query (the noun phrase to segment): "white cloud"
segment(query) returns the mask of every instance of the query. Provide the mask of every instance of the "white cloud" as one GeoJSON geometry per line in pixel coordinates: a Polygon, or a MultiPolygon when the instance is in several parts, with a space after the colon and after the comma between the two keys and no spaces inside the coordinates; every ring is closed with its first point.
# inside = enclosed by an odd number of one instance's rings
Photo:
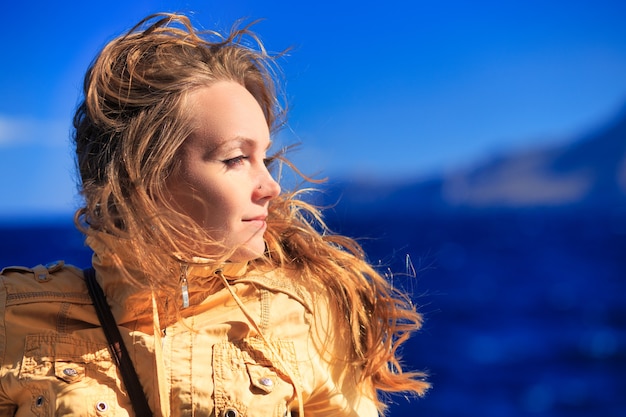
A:
{"type": "Polygon", "coordinates": [[[63,121],[38,119],[34,117],[14,117],[0,114],[0,154],[2,158],[2,175],[0,179],[0,195],[7,197],[0,199],[0,217],[30,216],[35,214],[56,212],[71,213],[76,206],[74,185],[72,152],[69,140],[69,121],[63,121]]]}
{"type": "Polygon", "coordinates": [[[74,166],[69,149],[62,147],[43,147],[32,143],[29,145],[0,147],[2,162],[0,181],[0,200],[0,219],[54,213],[70,213],[77,207],[76,188],[74,181],[75,176],[73,172],[74,166]]]}
{"type": "Polygon", "coordinates": [[[4,115],[0,115],[0,147],[17,147],[27,145],[36,145],[46,147],[67,147],[70,133],[70,127],[68,121],[48,120],[44,120],[31,117],[13,117],[4,115]]]}

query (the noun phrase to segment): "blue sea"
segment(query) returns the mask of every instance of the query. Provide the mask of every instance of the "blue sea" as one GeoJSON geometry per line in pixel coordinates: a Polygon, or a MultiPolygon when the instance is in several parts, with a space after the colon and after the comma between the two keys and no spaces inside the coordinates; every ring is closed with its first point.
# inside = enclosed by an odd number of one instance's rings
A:
{"type": "MultiPolygon", "coordinates": [[[[360,239],[371,261],[385,271],[393,272],[393,283],[409,291],[425,318],[424,328],[414,336],[402,351],[406,369],[427,370],[434,388],[422,399],[391,396],[390,416],[487,417],[549,416],[554,417],[626,417],[626,214],[626,209],[559,209],[426,211],[407,216],[407,210],[382,202],[368,208],[356,206],[334,208],[327,220],[334,230],[360,239]]],[[[0,226],[0,265],[20,264],[29,266],[61,259],[81,267],[89,265],[90,253],[69,219],[0,226]]]]}

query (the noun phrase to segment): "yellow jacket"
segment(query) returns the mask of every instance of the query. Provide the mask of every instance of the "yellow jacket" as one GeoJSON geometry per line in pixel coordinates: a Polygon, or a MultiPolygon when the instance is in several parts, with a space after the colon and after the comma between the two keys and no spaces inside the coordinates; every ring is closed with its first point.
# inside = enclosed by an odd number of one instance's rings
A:
{"type": "MultiPolygon", "coordinates": [[[[94,252],[93,265],[136,369],[154,416],[270,416],[283,417],[299,410],[307,416],[377,416],[375,395],[369,382],[357,384],[358,371],[350,368],[341,359],[349,347],[349,342],[335,333],[331,324],[341,319],[325,297],[315,298],[315,310],[309,289],[294,284],[285,274],[250,272],[246,265],[230,264],[222,268],[222,278],[209,266],[193,266],[187,271],[190,306],[181,310],[179,294],[159,295],[130,283],[107,255],[105,246],[89,240],[94,252]],[[162,310],[165,304],[170,311],[179,311],[179,317],[162,310]]],[[[0,274],[0,416],[134,416],[118,370],[113,363],[80,269],[59,263],[31,268],[7,267],[0,274]]],[[[167,272],[162,279],[178,279],[177,273],[167,272]]],[[[124,250],[119,241],[114,248],[124,250]]]]}

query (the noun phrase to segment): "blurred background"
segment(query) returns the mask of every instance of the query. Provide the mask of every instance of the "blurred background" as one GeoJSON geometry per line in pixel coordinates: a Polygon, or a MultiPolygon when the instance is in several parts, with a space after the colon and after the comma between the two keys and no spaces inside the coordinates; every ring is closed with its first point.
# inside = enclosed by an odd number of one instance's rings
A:
{"type": "Polygon", "coordinates": [[[460,1],[314,2],[116,1],[100,2],[36,2],[3,4],[0,88],[0,265],[33,265],[60,259],[85,267],[91,256],[72,224],[72,213],[78,205],[69,136],[71,117],[78,100],[84,72],[100,47],[148,14],[159,11],[189,12],[196,26],[226,31],[238,18],[265,18],[255,27],[270,52],[293,48],[282,61],[290,110],[290,124],[275,138],[278,145],[303,143],[291,157],[307,174],[329,179],[316,199],[334,207],[326,212],[328,223],[336,231],[360,238],[372,262],[394,273],[394,283],[410,291],[427,321],[403,351],[407,368],[428,370],[435,388],[422,400],[394,396],[389,415],[468,416],[626,416],[626,42],[626,3],[622,1],[460,1]]]}

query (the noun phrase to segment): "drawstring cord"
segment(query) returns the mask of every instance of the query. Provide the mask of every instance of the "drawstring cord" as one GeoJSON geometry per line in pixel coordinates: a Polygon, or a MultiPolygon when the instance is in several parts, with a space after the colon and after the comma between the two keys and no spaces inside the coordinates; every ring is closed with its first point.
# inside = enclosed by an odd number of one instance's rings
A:
{"type": "Polygon", "coordinates": [[[261,331],[260,327],[247,308],[235,292],[224,275],[222,269],[218,269],[213,273],[220,278],[225,287],[229,292],[236,303],[251,325],[256,330],[260,337],[267,347],[277,359],[287,375],[291,380],[293,384],[297,400],[298,400],[298,407],[299,417],[304,417],[304,413],[302,395],[299,385],[290,367],[285,362],[275,349],[269,342],[261,331]]]}
{"type": "Polygon", "coordinates": [[[161,328],[157,303],[154,291],[153,290],[152,295],[153,323],[154,343],[154,352],[156,360],[155,366],[157,374],[157,391],[159,395],[159,404],[162,415],[170,415],[162,413],[170,409],[169,395],[167,393],[165,385],[162,381],[166,381],[165,373],[162,364],[164,363],[163,354],[164,335],[161,328]]]}

